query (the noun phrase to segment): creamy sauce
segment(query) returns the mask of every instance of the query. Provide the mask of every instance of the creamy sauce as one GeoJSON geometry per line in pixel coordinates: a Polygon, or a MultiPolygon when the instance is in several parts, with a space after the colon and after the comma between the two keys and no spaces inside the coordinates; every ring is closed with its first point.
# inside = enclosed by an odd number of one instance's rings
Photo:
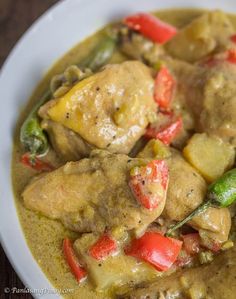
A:
{"type": "MultiPolygon", "coordinates": [[[[19,217],[25,236],[28,245],[34,257],[50,281],[56,289],[63,290],[72,289],[63,296],[71,298],[110,298],[111,295],[98,294],[92,288],[91,283],[86,282],[79,286],[70,271],[63,257],[62,250],[62,241],[66,235],[76,239],[77,234],[66,230],[61,223],[49,219],[25,208],[22,203],[21,193],[31,177],[36,174],[34,171],[24,167],[19,161],[23,152],[19,142],[19,132],[22,122],[34,103],[39,99],[42,94],[48,87],[51,77],[56,74],[61,73],[68,65],[79,63],[96,44],[103,34],[103,30],[101,30],[72,49],[53,66],[36,89],[27,106],[21,115],[16,127],[13,152],[12,167],[12,178],[15,197],[15,201],[19,217]]],[[[191,10],[186,9],[182,10],[168,10],[155,13],[158,17],[180,28],[202,13],[202,10],[191,10]]],[[[117,52],[112,57],[111,62],[119,62],[125,59],[122,55],[117,52]]],[[[236,26],[236,16],[231,16],[232,23],[236,26]]]]}

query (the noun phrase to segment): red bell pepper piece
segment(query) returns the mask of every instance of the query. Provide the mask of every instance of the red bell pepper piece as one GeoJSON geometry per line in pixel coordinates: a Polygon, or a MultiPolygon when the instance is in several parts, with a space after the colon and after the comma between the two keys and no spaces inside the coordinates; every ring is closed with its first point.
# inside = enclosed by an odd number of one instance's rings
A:
{"type": "Polygon", "coordinates": [[[106,234],[104,234],[97,240],[95,244],[93,244],[91,248],[89,250],[90,255],[94,258],[98,260],[104,259],[105,258],[117,249],[117,245],[115,241],[112,239],[106,234]]]}
{"type": "Polygon", "coordinates": [[[145,166],[135,168],[136,172],[130,175],[129,185],[137,201],[148,210],[152,210],[158,207],[161,201],[165,200],[168,182],[169,177],[168,170],[168,166],[164,160],[154,160],[145,166]],[[156,190],[156,192],[153,191],[156,190]]]}
{"type": "MultiPolygon", "coordinates": [[[[235,64],[236,64],[236,49],[230,49],[226,51],[225,51],[213,56],[209,57],[201,63],[202,66],[211,67],[213,67],[220,63],[227,61],[230,63],[235,64]]],[[[236,35],[234,36],[232,36],[231,39],[234,37],[236,43],[236,35]]]]}
{"type": "Polygon", "coordinates": [[[210,68],[213,67],[222,62],[222,59],[217,58],[219,57],[213,56],[211,56],[209,57],[200,63],[200,65],[206,67],[210,68]]]}
{"type": "Polygon", "coordinates": [[[199,252],[200,250],[200,237],[198,233],[191,233],[189,234],[183,235],[181,236],[183,240],[183,246],[187,253],[193,255],[199,252]]]}
{"type": "Polygon", "coordinates": [[[22,155],[21,159],[21,163],[25,165],[26,166],[38,171],[51,171],[55,168],[53,166],[48,163],[41,160],[36,157],[32,159],[31,158],[29,153],[26,153],[22,155]]]}
{"type": "Polygon", "coordinates": [[[155,80],[154,91],[154,98],[160,108],[167,109],[169,108],[171,101],[173,97],[174,91],[176,84],[176,82],[174,78],[166,67],[162,67],[158,73],[155,80]]]}
{"type": "Polygon", "coordinates": [[[159,132],[168,125],[172,123],[176,120],[176,117],[173,111],[161,111],[157,113],[157,119],[155,123],[153,123],[149,126],[145,135],[148,138],[155,138],[157,132],[159,132]],[[150,129],[155,129],[153,130],[148,130],[150,129]]]}
{"type": "Polygon", "coordinates": [[[227,51],[227,61],[234,64],[236,63],[236,50],[235,49],[231,49],[227,51]]]}
{"type": "Polygon", "coordinates": [[[236,43],[236,34],[235,34],[230,37],[230,38],[232,42],[236,43]]]}
{"type": "Polygon", "coordinates": [[[164,143],[164,144],[169,145],[179,133],[181,130],[183,126],[183,124],[182,117],[178,117],[177,119],[164,127],[165,128],[158,129],[154,127],[149,126],[146,131],[145,136],[145,137],[149,138],[153,138],[158,139],[164,143]]]}
{"type": "Polygon", "coordinates": [[[162,21],[153,15],[146,13],[139,13],[127,17],[124,19],[124,23],[131,29],[139,32],[144,36],[150,39],[154,42],[161,44],[163,44],[170,40],[177,32],[177,29],[171,25],[162,21]]]}
{"type": "Polygon", "coordinates": [[[182,245],[182,241],[164,236],[158,233],[154,232],[146,232],[142,237],[138,239],[134,239],[131,243],[125,250],[125,254],[132,256],[149,263],[154,266],[157,270],[161,271],[165,271],[169,269],[173,264],[176,260],[181,249],[182,245]]]}
{"type": "Polygon", "coordinates": [[[63,249],[64,255],[69,266],[71,270],[78,282],[79,282],[87,276],[86,271],[85,269],[81,267],[73,249],[70,239],[66,238],[65,238],[63,242],[63,249]]]}

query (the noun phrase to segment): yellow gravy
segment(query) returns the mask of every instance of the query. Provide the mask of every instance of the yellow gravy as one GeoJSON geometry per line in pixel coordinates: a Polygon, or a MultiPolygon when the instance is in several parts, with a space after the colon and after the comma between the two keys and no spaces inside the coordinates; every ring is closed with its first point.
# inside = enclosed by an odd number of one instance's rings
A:
{"type": "MultiPolygon", "coordinates": [[[[31,177],[36,174],[34,171],[24,167],[19,161],[23,151],[20,145],[19,138],[19,131],[23,120],[35,102],[39,99],[43,92],[49,87],[50,78],[54,75],[62,72],[68,66],[72,64],[76,64],[84,58],[90,50],[94,47],[101,37],[105,29],[102,29],[76,46],[67,53],[58,61],[53,66],[48,72],[36,89],[27,105],[21,114],[16,127],[14,141],[12,164],[12,179],[16,205],[18,214],[27,243],[35,259],[53,286],[60,294],[66,298],[75,298],[102,299],[111,298],[113,294],[100,294],[94,291],[90,283],[86,282],[81,285],[78,284],[71,273],[63,257],[62,250],[62,241],[66,235],[76,239],[76,234],[65,229],[61,223],[47,218],[25,208],[22,202],[21,194],[25,186],[31,177]]],[[[156,15],[160,18],[180,28],[188,23],[194,18],[200,15],[204,11],[195,9],[182,9],[180,10],[168,10],[157,12],[156,15]]],[[[125,59],[120,53],[115,52],[110,62],[120,62],[125,59]]],[[[231,19],[236,28],[236,17],[231,15],[231,19]]]]}

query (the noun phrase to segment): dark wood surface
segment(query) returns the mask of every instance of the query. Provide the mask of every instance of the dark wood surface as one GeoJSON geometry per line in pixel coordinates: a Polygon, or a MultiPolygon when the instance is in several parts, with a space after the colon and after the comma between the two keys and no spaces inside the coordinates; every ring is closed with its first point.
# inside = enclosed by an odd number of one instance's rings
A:
{"type": "MultiPolygon", "coordinates": [[[[0,67],[17,41],[33,22],[45,11],[51,6],[59,0],[0,0],[0,67]]],[[[28,294],[15,294],[11,292],[7,294],[3,290],[9,291],[6,288],[13,291],[17,289],[24,289],[24,286],[12,267],[7,258],[2,248],[0,247],[0,299],[11,298],[28,298],[26,299],[33,298],[28,294]]]]}

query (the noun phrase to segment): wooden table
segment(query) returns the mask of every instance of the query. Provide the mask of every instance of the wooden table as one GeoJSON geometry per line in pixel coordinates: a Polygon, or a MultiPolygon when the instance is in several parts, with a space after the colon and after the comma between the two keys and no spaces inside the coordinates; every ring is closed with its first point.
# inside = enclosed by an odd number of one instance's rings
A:
{"type": "MultiPolygon", "coordinates": [[[[0,68],[10,51],[17,41],[21,36],[33,22],[36,19],[45,11],[51,6],[59,0],[0,0],[0,68]]],[[[4,252],[0,246],[0,299],[11,298],[26,298],[28,299],[33,297],[28,294],[4,294],[4,288],[10,288],[24,289],[24,286],[18,277],[8,260],[4,252]]]]}

